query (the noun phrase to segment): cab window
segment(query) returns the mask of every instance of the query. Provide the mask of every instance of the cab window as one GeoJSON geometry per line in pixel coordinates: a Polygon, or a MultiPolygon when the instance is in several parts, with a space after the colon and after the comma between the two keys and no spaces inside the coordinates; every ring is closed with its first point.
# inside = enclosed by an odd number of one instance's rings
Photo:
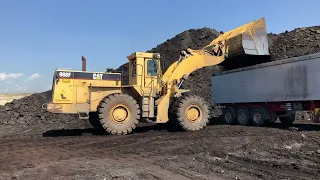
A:
{"type": "Polygon", "coordinates": [[[147,65],[147,74],[150,76],[157,76],[157,71],[158,65],[157,60],[148,60],[147,65]]]}
{"type": "Polygon", "coordinates": [[[133,61],[132,66],[132,77],[136,77],[136,70],[137,66],[136,65],[136,61],[133,61]]]}

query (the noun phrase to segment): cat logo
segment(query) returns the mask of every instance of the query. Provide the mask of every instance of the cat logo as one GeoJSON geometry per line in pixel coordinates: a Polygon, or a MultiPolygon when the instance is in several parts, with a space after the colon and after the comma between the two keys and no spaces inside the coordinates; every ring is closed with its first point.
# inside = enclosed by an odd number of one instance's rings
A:
{"type": "Polygon", "coordinates": [[[103,74],[99,73],[94,73],[93,75],[93,79],[96,80],[102,80],[102,78],[103,74]]]}

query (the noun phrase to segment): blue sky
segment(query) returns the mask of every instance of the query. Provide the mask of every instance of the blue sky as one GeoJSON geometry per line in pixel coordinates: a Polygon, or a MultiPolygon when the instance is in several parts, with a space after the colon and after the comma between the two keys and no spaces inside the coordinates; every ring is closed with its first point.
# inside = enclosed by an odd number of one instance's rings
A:
{"type": "Polygon", "coordinates": [[[201,0],[197,1],[183,0],[170,0],[153,1],[139,0],[133,1],[125,0],[10,0],[0,0],[0,7],[0,93],[43,92],[51,86],[53,72],[57,67],[66,68],[81,69],[81,56],[84,55],[87,59],[87,70],[94,71],[103,71],[108,67],[116,68],[127,61],[126,56],[135,51],[145,51],[150,49],[183,31],[192,28],[210,27],[219,30],[226,31],[261,17],[265,17],[267,22],[267,31],[277,33],[296,28],[320,24],[320,0],[314,0],[299,1],[293,0],[273,0],[263,1],[251,0],[243,1],[235,0],[223,1],[201,0]]]}

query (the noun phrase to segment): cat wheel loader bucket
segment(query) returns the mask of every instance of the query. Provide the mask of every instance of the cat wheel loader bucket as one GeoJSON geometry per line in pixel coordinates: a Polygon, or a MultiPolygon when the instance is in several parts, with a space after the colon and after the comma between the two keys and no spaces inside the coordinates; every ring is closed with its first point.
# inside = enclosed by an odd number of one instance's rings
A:
{"type": "Polygon", "coordinates": [[[266,27],[265,18],[261,18],[224,33],[214,40],[209,44],[202,49],[206,52],[216,56],[224,56],[224,60],[220,65],[224,67],[225,70],[227,70],[249,66],[267,62],[271,61],[270,56],[268,45],[267,32],[266,27]]]}
{"type": "Polygon", "coordinates": [[[226,58],[232,58],[237,56],[246,55],[269,55],[267,33],[265,19],[261,17],[261,19],[256,20],[232,30],[224,33],[214,40],[208,45],[203,48],[208,51],[212,51],[216,46],[218,44],[224,43],[225,48],[225,54],[226,58]]]}

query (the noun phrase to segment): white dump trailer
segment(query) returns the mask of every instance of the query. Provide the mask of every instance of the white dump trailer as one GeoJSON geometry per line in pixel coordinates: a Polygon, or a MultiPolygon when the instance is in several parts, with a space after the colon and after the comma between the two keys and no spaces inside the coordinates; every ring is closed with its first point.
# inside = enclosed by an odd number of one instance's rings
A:
{"type": "Polygon", "coordinates": [[[294,119],[296,110],[310,110],[314,111],[316,121],[318,121],[318,117],[320,105],[320,53],[285,59],[242,68],[226,71],[212,75],[211,79],[212,83],[212,103],[224,106],[223,118],[226,123],[231,124],[237,123],[243,125],[248,125],[252,123],[257,126],[261,126],[278,118],[285,124],[291,124],[294,119]]]}

